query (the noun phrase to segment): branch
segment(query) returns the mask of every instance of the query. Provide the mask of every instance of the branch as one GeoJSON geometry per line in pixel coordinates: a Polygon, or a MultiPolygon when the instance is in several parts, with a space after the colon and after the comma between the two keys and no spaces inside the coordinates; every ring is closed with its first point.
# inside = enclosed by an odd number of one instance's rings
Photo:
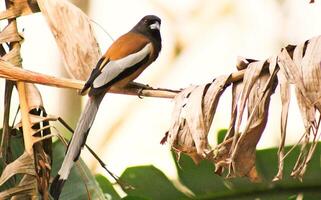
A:
{"type": "MultiPolygon", "coordinates": [[[[9,63],[0,59],[0,77],[10,80],[17,81],[21,81],[45,85],[50,86],[80,90],[82,89],[85,82],[83,81],[71,79],[57,77],[43,74],[27,70],[20,68],[15,68],[9,63]]],[[[131,83],[128,87],[124,88],[110,87],[112,88],[108,91],[112,93],[131,95],[143,96],[147,97],[170,98],[175,98],[176,94],[180,92],[180,90],[175,90],[160,88],[153,88],[149,86],[137,83],[131,83]]],[[[243,79],[244,73],[244,69],[236,72],[232,73],[227,83],[237,82],[243,79]]]]}

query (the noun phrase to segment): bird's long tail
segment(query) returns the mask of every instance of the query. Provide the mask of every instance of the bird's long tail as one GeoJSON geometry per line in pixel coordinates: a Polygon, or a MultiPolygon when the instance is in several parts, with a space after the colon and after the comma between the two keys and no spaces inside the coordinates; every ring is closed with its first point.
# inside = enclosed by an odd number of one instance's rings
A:
{"type": "Polygon", "coordinates": [[[59,196],[62,190],[64,184],[68,177],[72,167],[74,163],[78,160],[81,150],[84,145],[86,141],[87,136],[95,118],[97,112],[100,104],[105,94],[104,93],[95,96],[91,96],[88,101],[79,119],[75,130],[71,140],[68,145],[67,151],[61,167],[57,175],[54,179],[51,185],[50,190],[51,195],[55,200],[59,199],[59,196]]]}

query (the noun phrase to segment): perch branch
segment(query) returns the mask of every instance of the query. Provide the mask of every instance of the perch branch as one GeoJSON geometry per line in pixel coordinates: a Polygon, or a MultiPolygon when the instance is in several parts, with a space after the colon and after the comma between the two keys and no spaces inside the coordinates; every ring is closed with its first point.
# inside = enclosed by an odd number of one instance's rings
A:
{"type": "MultiPolygon", "coordinates": [[[[80,90],[84,86],[84,81],[62,78],[57,77],[43,74],[27,70],[20,68],[15,68],[9,63],[0,59],[0,77],[10,80],[17,81],[21,81],[45,85],[50,86],[80,90]]],[[[112,87],[109,92],[119,94],[136,95],[148,97],[169,98],[174,98],[180,90],[175,90],[159,88],[153,88],[149,86],[141,84],[136,83],[132,83],[126,88],[120,88],[112,87]]],[[[244,75],[244,70],[240,70],[231,74],[230,78],[227,82],[228,84],[242,80],[244,75]]]]}

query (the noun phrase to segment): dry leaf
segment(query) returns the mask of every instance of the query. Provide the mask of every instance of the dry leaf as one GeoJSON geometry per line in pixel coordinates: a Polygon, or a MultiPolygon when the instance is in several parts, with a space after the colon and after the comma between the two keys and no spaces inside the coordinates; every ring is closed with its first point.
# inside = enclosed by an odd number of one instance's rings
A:
{"type": "Polygon", "coordinates": [[[188,98],[187,101],[185,108],[186,125],[188,126],[190,134],[191,134],[196,148],[197,154],[205,158],[208,152],[210,151],[208,147],[207,135],[208,133],[206,130],[204,117],[203,115],[203,111],[202,104],[204,92],[206,85],[200,85],[202,86],[197,86],[191,93],[188,98]]]}
{"type": "Polygon", "coordinates": [[[12,197],[16,197],[11,199],[15,200],[13,199],[33,199],[37,198],[36,185],[36,181],[34,180],[24,181],[24,179],[21,180],[23,181],[19,185],[12,188],[6,190],[2,192],[0,192],[0,199],[9,199],[12,197]],[[22,198],[19,198],[20,197],[22,198]]]}
{"type": "Polygon", "coordinates": [[[36,0],[16,0],[12,1],[9,2],[12,2],[12,6],[10,6],[10,8],[1,12],[0,13],[0,19],[8,19],[15,18],[21,16],[27,15],[33,13],[39,12],[40,11],[37,3],[36,0]]]}
{"type": "Polygon", "coordinates": [[[11,163],[7,165],[5,169],[3,171],[0,178],[0,185],[4,184],[8,179],[17,174],[24,174],[35,175],[34,165],[32,157],[26,152],[24,152],[21,156],[11,163]]]}
{"type": "Polygon", "coordinates": [[[42,13],[45,17],[55,38],[64,61],[66,69],[71,77],[81,80],[86,80],[90,73],[100,57],[101,53],[90,23],[90,19],[78,8],[66,0],[37,0],[42,13]]]}
{"type": "Polygon", "coordinates": [[[25,174],[16,188],[15,186],[16,191],[12,193],[15,195],[11,198],[11,200],[34,199],[38,198],[38,194],[37,189],[36,182],[34,178],[34,176],[26,175],[25,174]],[[27,186],[28,185],[30,186],[27,186]]]}
{"type": "Polygon", "coordinates": [[[196,86],[192,86],[185,89],[177,95],[174,99],[175,103],[174,108],[172,115],[172,119],[169,131],[168,132],[167,140],[170,146],[177,152],[181,152],[186,153],[186,154],[191,156],[195,163],[197,163],[201,160],[200,156],[195,153],[196,151],[194,144],[194,142],[192,136],[189,132],[188,126],[186,126],[186,114],[185,107],[187,102],[187,98],[188,98],[192,90],[196,88],[196,86]]]}
{"type": "Polygon", "coordinates": [[[271,75],[266,73],[261,75],[259,79],[255,83],[249,95],[248,102],[248,109],[249,115],[247,123],[242,135],[240,137],[231,156],[232,160],[232,164],[235,175],[240,176],[247,176],[253,181],[259,180],[259,178],[255,168],[256,154],[256,146],[262,134],[267,122],[268,114],[268,109],[270,101],[270,97],[275,89],[275,85],[273,86],[276,74],[272,72],[271,75]]]}
{"type": "Polygon", "coordinates": [[[321,95],[320,94],[321,85],[320,81],[321,75],[320,65],[321,57],[321,37],[315,37],[301,45],[298,45],[295,50],[296,54],[294,54],[293,61],[298,67],[300,70],[306,92],[306,96],[312,103],[312,105],[306,103],[305,99],[301,92],[297,90],[297,97],[302,116],[304,120],[306,129],[306,134],[303,143],[300,155],[291,175],[293,175],[301,180],[306,170],[307,165],[309,162],[314,152],[316,145],[317,138],[319,125],[320,121],[316,119],[316,108],[320,114],[321,107],[320,100],[321,95]],[[308,144],[310,142],[312,136],[312,142],[310,148],[308,144]]]}
{"type": "Polygon", "coordinates": [[[243,88],[242,93],[240,97],[239,108],[239,112],[237,118],[235,130],[235,133],[238,134],[239,132],[240,127],[242,119],[243,114],[245,107],[247,101],[251,90],[254,84],[257,80],[265,63],[265,61],[257,61],[259,62],[254,62],[249,64],[244,75],[243,82],[243,88]]]}
{"type": "Polygon", "coordinates": [[[280,87],[280,93],[282,105],[281,116],[281,138],[279,147],[278,152],[278,172],[276,176],[274,177],[273,181],[277,181],[282,179],[283,177],[284,156],[284,148],[286,136],[286,132],[288,116],[290,100],[290,86],[286,79],[282,73],[278,73],[278,79],[280,87]]]}
{"type": "Polygon", "coordinates": [[[29,109],[30,110],[35,109],[39,109],[37,108],[43,107],[43,103],[41,95],[38,89],[34,84],[30,83],[25,83],[26,90],[27,96],[27,101],[29,109]]]}
{"type": "Polygon", "coordinates": [[[220,97],[225,88],[230,77],[230,75],[225,76],[224,74],[224,76],[220,76],[215,79],[213,83],[210,84],[204,96],[203,103],[203,108],[204,118],[206,125],[206,132],[208,132],[212,123],[213,119],[219,100],[220,97]]]}
{"type": "Polygon", "coordinates": [[[216,109],[220,96],[224,90],[230,76],[220,76],[213,83],[190,87],[184,90],[175,97],[175,108],[172,117],[172,124],[168,133],[168,139],[169,143],[173,149],[180,153],[184,153],[188,155],[197,163],[202,159],[208,159],[212,157],[212,151],[208,143],[207,137],[216,109]]]}
{"type": "MultiPolygon", "coordinates": [[[[9,23],[0,33],[0,42],[1,44],[7,42],[12,42],[21,41],[22,39],[20,35],[16,32],[16,28],[14,24],[13,23],[9,23]]],[[[2,58],[3,59],[5,60],[6,59],[2,58]]]]}
{"type": "MultiPolygon", "coordinates": [[[[30,114],[31,124],[34,125],[42,122],[49,121],[57,121],[58,118],[56,116],[52,115],[48,115],[45,117],[37,115],[30,114]]],[[[14,128],[14,129],[18,129],[22,127],[22,123],[21,121],[15,125],[14,128]]]]}

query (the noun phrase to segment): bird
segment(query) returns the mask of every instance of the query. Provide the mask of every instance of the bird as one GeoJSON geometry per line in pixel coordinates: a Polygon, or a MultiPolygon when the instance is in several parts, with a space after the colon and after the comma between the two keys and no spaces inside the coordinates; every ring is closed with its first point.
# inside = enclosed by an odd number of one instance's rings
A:
{"type": "Polygon", "coordinates": [[[76,126],[74,133],[67,147],[66,153],[62,164],[50,187],[50,195],[56,200],[58,200],[64,185],[74,164],[79,158],[82,149],[85,144],[88,134],[93,123],[100,104],[108,90],[113,86],[120,87],[120,88],[125,87],[136,78],[152,63],[157,59],[162,47],[162,43],[160,31],[161,19],[154,15],[146,15],[128,32],[121,36],[113,42],[106,52],[98,61],[95,67],[92,71],[83,88],[80,92],[80,94],[84,95],[88,94],[88,100],[84,109],[81,114],[76,126]]]}

